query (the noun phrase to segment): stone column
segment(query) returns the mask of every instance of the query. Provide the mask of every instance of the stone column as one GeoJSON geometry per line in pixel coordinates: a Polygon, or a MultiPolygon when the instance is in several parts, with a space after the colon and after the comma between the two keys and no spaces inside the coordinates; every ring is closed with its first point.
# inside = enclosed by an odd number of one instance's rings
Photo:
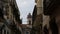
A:
{"type": "Polygon", "coordinates": [[[41,0],[37,0],[37,6],[36,4],[37,8],[37,19],[39,17],[40,22],[39,20],[38,25],[39,23],[38,27],[39,25],[38,29],[39,27],[39,31],[36,33],[41,34],[42,34],[42,25],[43,21],[42,23],[43,17],[43,1],[41,0]]]}
{"type": "Polygon", "coordinates": [[[43,13],[43,4],[42,0],[37,0],[37,6],[36,4],[37,8],[37,15],[39,15],[43,13]]]}

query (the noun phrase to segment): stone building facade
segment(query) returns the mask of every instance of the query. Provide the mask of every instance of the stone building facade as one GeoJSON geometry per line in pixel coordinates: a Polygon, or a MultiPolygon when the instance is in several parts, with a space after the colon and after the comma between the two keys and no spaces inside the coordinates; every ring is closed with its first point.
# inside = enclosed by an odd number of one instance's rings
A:
{"type": "Polygon", "coordinates": [[[56,34],[60,34],[59,31],[60,33],[60,27],[59,29],[60,23],[60,13],[59,15],[60,11],[59,13],[60,9],[60,0],[36,0],[35,3],[36,1],[36,5],[35,5],[32,17],[32,23],[33,27],[32,25],[32,30],[31,34],[56,34]],[[40,26],[38,26],[39,24],[40,26]],[[41,30],[40,28],[41,27],[41,30]],[[41,32],[42,32],[43,33],[41,33],[41,32]]]}
{"type": "Polygon", "coordinates": [[[16,0],[0,0],[0,12],[1,14],[0,15],[2,15],[0,19],[1,20],[0,23],[1,24],[0,27],[0,33],[3,34],[21,34],[21,30],[20,32],[21,28],[20,30],[21,27],[17,25],[22,23],[20,23],[20,15],[16,2],[16,0]]]}
{"type": "MultiPolygon", "coordinates": [[[[49,25],[49,28],[47,29],[48,31],[44,33],[47,34],[45,33],[52,34],[60,34],[59,31],[60,33],[59,23],[60,23],[59,19],[60,21],[60,16],[59,18],[60,14],[59,16],[60,11],[59,13],[60,9],[60,0],[44,0],[43,7],[44,5],[44,15],[49,16],[49,23],[48,21],[49,25]]],[[[47,25],[48,25],[48,24],[47,23],[47,25]]],[[[44,28],[44,30],[45,30],[45,29],[44,28]]]]}
{"type": "Polygon", "coordinates": [[[32,22],[33,24],[32,29],[34,33],[32,34],[42,34],[42,30],[43,18],[43,2],[42,1],[44,0],[35,0],[36,5],[35,5],[32,17],[34,18],[32,18],[32,22]]]}

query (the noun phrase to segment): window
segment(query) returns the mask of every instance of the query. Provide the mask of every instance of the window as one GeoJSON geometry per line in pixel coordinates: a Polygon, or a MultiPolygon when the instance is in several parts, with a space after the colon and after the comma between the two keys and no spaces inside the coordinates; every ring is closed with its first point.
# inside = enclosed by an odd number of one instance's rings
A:
{"type": "Polygon", "coordinates": [[[4,6],[3,10],[6,11],[5,7],[4,6]]]}
{"type": "Polygon", "coordinates": [[[11,3],[11,0],[10,1],[11,3]]]}
{"type": "Polygon", "coordinates": [[[8,15],[8,11],[6,10],[9,10],[5,7],[3,8],[4,12],[4,15],[8,15]]]}
{"type": "Polygon", "coordinates": [[[29,21],[29,24],[31,24],[31,21],[29,21]]]}
{"type": "Polygon", "coordinates": [[[9,31],[7,31],[7,34],[9,34],[9,31]]]}
{"type": "Polygon", "coordinates": [[[26,34],[29,34],[29,32],[26,32],[26,34]]]}

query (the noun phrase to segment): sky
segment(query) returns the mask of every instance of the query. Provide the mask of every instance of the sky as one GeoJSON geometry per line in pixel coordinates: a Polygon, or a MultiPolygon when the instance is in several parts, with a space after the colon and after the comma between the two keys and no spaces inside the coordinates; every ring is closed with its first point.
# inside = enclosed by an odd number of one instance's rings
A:
{"type": "Polygon", "coordinates": [[[16,0],[20,13],[20,18],[22,19],[22,23],[25,24],[27,24],[27,17],[28,13],[31,13],[32,15],[35,3],[35,0],[16,0]]]}

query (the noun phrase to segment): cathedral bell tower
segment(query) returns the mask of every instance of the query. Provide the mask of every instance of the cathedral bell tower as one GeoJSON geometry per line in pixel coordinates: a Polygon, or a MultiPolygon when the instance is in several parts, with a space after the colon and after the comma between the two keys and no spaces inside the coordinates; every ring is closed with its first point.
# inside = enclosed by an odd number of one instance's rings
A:
{"type": "Polygon", "coordinates": [[[32,16],[30,12],[27,17],[27,23],[30,25],[32,25],[32,16]]]}

